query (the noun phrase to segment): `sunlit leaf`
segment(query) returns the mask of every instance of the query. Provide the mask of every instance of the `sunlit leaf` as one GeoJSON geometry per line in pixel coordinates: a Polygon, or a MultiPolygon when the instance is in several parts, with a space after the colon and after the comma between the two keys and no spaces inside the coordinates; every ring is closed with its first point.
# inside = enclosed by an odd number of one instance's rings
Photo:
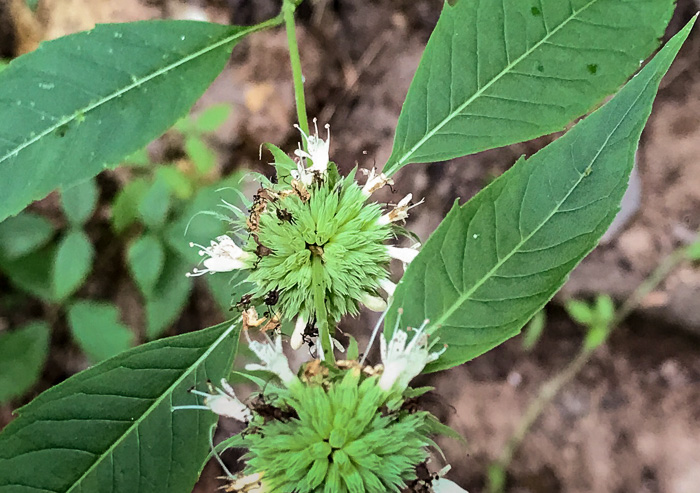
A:
{"type": "Polygon", "coordinates": [[[468,0],[445,4],[438,23],[430,39],[405,101],[397,127],[393,150],[386,169],[390,173],[409,163],[440,161],[530,139],[562,129],[573,119],[585,113],[623,83],[658,45],[674,7],[674,0],[540,0],[529,2],[521,0],[468,0]]]}
{"type": "Polygon", "coordinates": [[[435,370],[455,366],[479,355],[518,333],[523,325],[547,302],[565,281],[569,273],[597,243],[617,212],[629,178],[639,137],[649,114],[660,81],[689,32],[691,24],[667,43],[665,48],[607,104],[577,125],[565,135],[527,160],[522,159],[463,206],[455,205],[409,267],[398,287],[386,323],[390,333],[398,314],[397,308],[403,308],[402,326],[419,326],[425,318],[448,350],[428,368],[435,370]]]}

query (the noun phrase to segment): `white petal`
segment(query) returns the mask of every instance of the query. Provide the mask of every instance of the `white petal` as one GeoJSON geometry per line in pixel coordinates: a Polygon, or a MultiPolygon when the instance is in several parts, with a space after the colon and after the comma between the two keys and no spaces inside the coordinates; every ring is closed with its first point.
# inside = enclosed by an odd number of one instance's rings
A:
{"type": "Polygon", "coordinates": [[[393,296],[396,288],[396,284],[391,281],[387,279],[383,279],[379,281],[379,285],[381,289],[385,291],[390,297],[393,296]]]}
{"type": "Polygon", "coordinates": [[[390,246],[386,246],[388,255],[393,258],[397,259],[407,264],[414,260],[417,255],[418,255],[419,251],[413,248],[402,248],[390,246]]]}
{"type": "Polygon", "coordinates": [[[434,493],[468,493],[468,491],[462,488],[455,483],[447,479],[443,478],[440,478],[432,482],[432,488],[434,493]]]}
{"type": "Polygon", "coordinates": [[[290,342],[290,346],[295,350],[299,349],[303,343],[303,337],[304,333],[307,323],[306,319],[300,315],[297,318],[294,331],[291,337],[290,342]]]}

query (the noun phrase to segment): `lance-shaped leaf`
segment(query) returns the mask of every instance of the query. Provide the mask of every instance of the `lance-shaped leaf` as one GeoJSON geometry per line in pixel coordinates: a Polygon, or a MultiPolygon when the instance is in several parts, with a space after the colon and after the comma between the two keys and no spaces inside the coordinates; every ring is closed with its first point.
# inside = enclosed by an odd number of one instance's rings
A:
{"type": "Polygon", "coordinates": [[[225,65],[233,46],[245,35],[272,23],[245,28],[189,21],[148,21],[123,24],[100,25],[93,30],[68,36],[42,44],[36,51],[16,59],[0,75],[0,220],[17,213],[29,203],[44,196],[57,187],[67,187],[95,175],[106,167],[114,165],[158,136],[185,114],[225,65]]]}
{"type": "Polygon", "coordinates": [[[398,122],[392,154],[385,171],[391,173],[409,163],[446,160],[491,148],[527,140],[561,129],[573,119],[583,114],[622,84],[656,47],[673,10],[674,0],[462,0],[455,2],[447,2],[428,44],[407,96],[398,122]]]}
{"type": "Polygon", "coordinates": [[[18,412],[19,416],[0,433],[0,493],[58,492],[63,493],[113,492],[117,493],[190,492],[197,478],[202,461],[207,456],[210,428],[216,416],[208,411],[171,411],[173,405],[194,404],[195,397],[187,392],[191,386],[204,387],[207,380],[217,381],[229,372],[237,345],[239,330],[236,326],[223,324],[208,329],[150,343],[121,354],[75,376],[42,394],[18,412]]]}
{"type": "Polygon", "coordinates": [[[444,369],[472,359],[518,333],[520,329],[557,291],[569,273],[596,244],[615,216],[627,184],[640,134],[649,114],[660,81],[689,32],[692,22],[668,43],[664,49],[607,104],[577,125],[565,135],[527,160],[522,159],[461,208],[456,204],[409,267],[398,287],[386,322],[389,332],[395,325],[398,307],[403,309],[401,326],[419,326],[424,319],[430,319],[431,330],[448,346],[447,350],[429,369],[444,369]]]}

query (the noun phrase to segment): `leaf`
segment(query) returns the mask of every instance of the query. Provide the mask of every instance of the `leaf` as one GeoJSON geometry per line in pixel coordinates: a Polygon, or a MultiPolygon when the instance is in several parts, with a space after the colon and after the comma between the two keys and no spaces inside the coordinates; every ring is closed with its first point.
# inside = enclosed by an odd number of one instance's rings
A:
{"type": "Polygon", "coordinates": [[[143,198],[149,190],[149,183],[144,179],[140,178],[129,182],[123,189],[119,191],[112,204],[112,226],[117,233],[121,233],[129,226],[135,222],[139,214],[138,212],[139,206],[143,198]]]}
{"type": "Polygon", "coordinates": [[[20,289],[49,303],[57,301],[55,297],[51,279],[51,273],[56,251],[56,246],[51,244],[30,254],[17,259],[8,259],[4,258],[0,254],[0,266],[12,284],[20,289]]]}
{"type": "Polygon", "coordinates": [[[635,1],[607,0],[469,0],[445,5],[410,87],[398,122],[392,154],[385,168],[388,175],[407,164],[446,160],[484,150],[527,140],[562,129],[573,119],[583,114],[622,84],[657,46],[674,8],[674,0],[639,0],[635,1]]]}
{"type": "Polygon", "coordinates": [[[525,329],[522,343],[523,349],[528,350],[526,351],[532,350],[540,339],[546,324],[546,311],[543,309],[534,314],[532,318],[528,323],[525,329]]]}
{"type": "Polygon", "coordinates": [[[162,273],[156,285],[150,298],[146,299],[146,335],[149,340],[158,338],[177,318],[186,305],[192,288],[192,280],[184,275],[189,269],[189,264],[172,253],[168,251],[162,273]]]}
{"type": "Polygon", "coordinates": [[[171,191],[178,199],[185,200],[190,199],[194,192],[194,187],[188,176],[175,166],[159,166],[156,171],[158,177],[166,183],[171,191]]]}
{"type": "Polygon", "coordinates": [[[572,299],[565,302],[565,309],[567,313],[573,320],[582,325],[590,325],[595,321],[594,313],[588,303],[578,300],[572,299]]]}
{"type": "Polygon", "coordinates": [[[12,399],[23,395],[34,385],[39,378],[48,354],[49,334],[49,326],[43,322],[32,322],[20,328],[6,332],[0,333],[0,403],[7,403],[12,399]]]}
{"type": "Polygon", "coordinates": [[[146,226],[152,229],[159,229],[165,224],[171,204],[171,198],[170,187],[163,176],[159,174],[142,197],[138,207],[139,215],[146,226]]]}
{"type": "Polygon", "coordinates": [[[69,221],[75,226],[80,226],[86,222],[93,213],[98,199],[99,191],[94,180],[87,180],[83,182],[62,191],[61,196],[63,209],[69,221]]]}
{"type": "Polygon", "coordinates": [[[216,165],[216,155],[199,136],[188,136],[185,141],[185,150],[195,166],[199,174],[205,174],[212,170],[216,165]]]}
{"type": "Polygon", "coordinates": [[[135,344],[135,334],[127,327],[118,321],[119,314],[117,308],[111,304],[86,301],[78,301],[69,308],[68,317],[69,324],[74,337],[82,349],[94,364],[115,356],[125,351],[135,344]]]}
{"type": "Polygon", "coordinates": [[[54,296],[56,300],[64,300],[76,291],[82,284],[91,270],[94,256],[94,249],[87,235],[82,230],[75,230],[69,232],[59,243],[54,261],[52,276],[52,281],[54,296]]]}
{"type": "Polygon", "coordinates": [[[206,133],[215,131],[221,127],[231,115],[232,111],[232,107],[226,103],[220,103],[208,107],[198,116],[195,123],[195,127],[197,131],[206,133]]]}
{"type": "Polygon", "coordinates": [[[0,492],[14,493],[59,492],[69,493],[109,491],[115,493],[190,492],[197,478],[200,465],[208,453],[210,428],[217,418],[209,411],[171,411],[171,405],[194,404],[196,398],[186,391],[193,385],[203,389],[207,379],[217,381],[229,371],[238,340],[239,328],[226,323],[211,328],[142,345],[74,376],[40,395],[28,405],[18,410],[19,416],[0,433],[0,492]]]}
{"type": "Polygon", "coordinates": [[[279,183],[284,183],[290,179],[291,171],[297,169],[297,165],[293,159],[278,147],[270,143],[263,144],[271,153],[274,160],[272,164],[274,165],[277,173],[277,179],[279,183]]]}
{"type": "Polygon", "coordinates": [[[111,167],[161,134],[186,113],[226,64],[233,46],[247,34],[280,22],[276,19],[251,27],[236,27],[193,21],[151,21],[99,25],[94,29],[43,43],[37,50],[14,60],[0,75],[0,198],[0,220],[17,213],[33,200],[39,199],[57,187],[68,187],[95,175],[107,167],[111,167]]]}
{"type": "Polygon", "coordinates": [[[8,218],[0,223],[0,256],[10,260],[16,259],[32,252],[40,248],[48,243],[54,233],[54,229],[50,222],[42,216],[29,212],[24,212],[13,217],[8,218]]]}
{"type": "Polygon", "coordinates": [[[672,39],[660,53],[607,104],[577,125],[565,135],[527,160],[522,159],[462,207],[455,205],[407,270],[397,289],[385,323],[389,335],[396,322],[398,307],[404,308],[400,326],[419,326],[425,318],[430,320],[430,329],[448,346],[446,352],[428,368],[433,371],[458,365],[485,352],[518,333],[520,329],[553,295],[564,282],[568,274],[596,244],[615,216],[627,183],[640,133],[648,117],[659,82],[688,34],[691,24],[672,39]]]}
{"type": "Polygon", "coordinates": [[[162,271],[165,259],[165,254],[163,246],[160,240],[155,235],[147,234],[140,237],[129,246],[127,253],[127,257],[129,269],[136,283],[143,295],[147,298],[151,297],[157,282],[162,271]]]}

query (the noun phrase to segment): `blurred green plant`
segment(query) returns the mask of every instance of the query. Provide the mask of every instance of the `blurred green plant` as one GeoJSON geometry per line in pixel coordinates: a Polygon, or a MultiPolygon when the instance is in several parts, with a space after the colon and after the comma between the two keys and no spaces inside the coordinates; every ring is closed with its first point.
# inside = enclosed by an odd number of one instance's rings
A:
{"type": "MultiPolygon", "coordinates": [[[[205,137],[225,123],[231,113],[230,105],[221,104],[208,107],[197,117],[188,116],[177,123],[170,132],[181,138],[185,157],[179,163],[165,165],[151,162],[146,148],[132,155],[124,163],[131,167],[132,177],[107,205],[111,227],[107,229],[110,244],[116,243],[123,252],[126,269],[143,300],[145,337],[137,337],[137,329],[120,323],[119,309],[115,304],[84,299],[80,291],[93,270],[97,253],[93,243],[91,222],[100,202],[100,190],[94,178],[61,191],[60,202],[65,221],[47,218],[36,212],[26,211],[0,222],[0,271],[17,290],[3,294],[2,299],[15,299],[19,296],[29,295],[65,314],[73,339],[93,364],[112,357],[142,341],[159,338],[181,313],[186,305],[194,281],[184,275],[199,258],[188,245],[190,241],[202,242],[225,232],[227,226],[215,217],[203,215],[193,219],[200,211],[215,209],[218,201],[217,190],[238,188],[239,175],[220,178],[215,170],[217,157],[205,137]]],[[[17,397],[27,390],[38,376],[47,352],[48,328],[36,324],[1,335],[0,348],[4,376],[21,373],[27,377],[2,387],[0,400],[17,397]],[[17,341],[37,337],[23,353],[14,350],[17,341]]],[[[206,278],[205,283],[223,312],[231,306],[231,287],[219,278],[206,278]]]]}
{"type": "MultiPolygon", "coordinates": [[[[618,309],[608,294],[598,294],[592,302],[572,299],[565,302],[564,308],[571,319],[585,328],[585,336],[579,352],[564,368],[542,385],[537,395],[532,400],[510,438],[502,450],[498,460],[489,465],[486,476],[489,493],[503,493],[506,489],[508,468],[523,441],[539,418],[559,393],[563,387],[573,380],[590,359],[595,350],[605,343],[612,331],[622,323],[640,304],[643,299],[650,293],[682,262],[697,262],[700,258],[700,235],[694,242],[680,246],[660,263],[656,268],[633,292],[618,309]]],[[[532,348],[544,330],[546,323],[543,310],[533,317],[525,333],[523,347],[528,350],[532,348]]]]}

